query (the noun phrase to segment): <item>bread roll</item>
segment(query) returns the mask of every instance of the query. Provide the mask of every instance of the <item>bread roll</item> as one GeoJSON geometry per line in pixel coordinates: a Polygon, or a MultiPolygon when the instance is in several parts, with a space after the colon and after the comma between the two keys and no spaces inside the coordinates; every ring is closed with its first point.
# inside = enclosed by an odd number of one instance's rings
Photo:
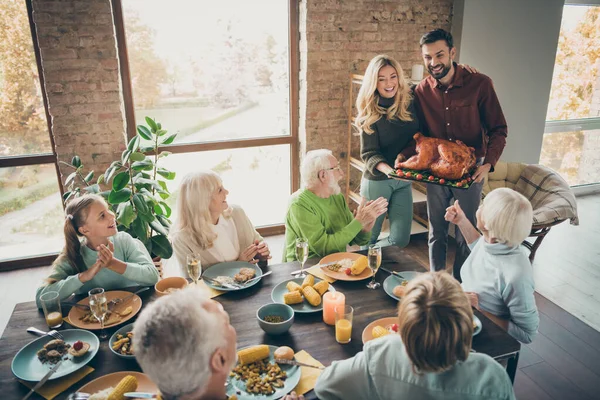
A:
{"type": "Polygon", "coordinates": [[[281,359],[292,360],[294,357],[294,353],[293,349],[287,346],[281,346],[283,347],[279,347],[274,351],[274,355],[275,359],[281,359]]]}
{"type": "Polygon", "coordinates": [[[399,285],[395,287],[394,286],[393,293],[395,296],[400,298],[404,296],[405,294],[405,292],[406,286],[402,285],[399,285]]]}

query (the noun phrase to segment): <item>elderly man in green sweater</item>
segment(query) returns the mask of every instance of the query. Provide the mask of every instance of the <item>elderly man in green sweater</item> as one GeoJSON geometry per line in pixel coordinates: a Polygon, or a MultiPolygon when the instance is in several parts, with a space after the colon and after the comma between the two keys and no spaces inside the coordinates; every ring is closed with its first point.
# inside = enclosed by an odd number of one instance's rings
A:
{"type": "Polygon", "coordinates": [[[301,173],[303,188],[293,194],[288,209],[286,217],[286,247],[283,262],[296,260],[295,247],[296,238],[307,238],[309,245],[309,257],[323,257],[329,254],[346,251],[348,245],[365,245],[369,242],[371,230],[376,219],[387,211],[387,200],[381,197],[372,201],[363,200],[354,215],[350,210],[340,189],[339,182],[344,175],[338,161],[329,150],[321,149],[308,152],[301,166],[301,173]]]}

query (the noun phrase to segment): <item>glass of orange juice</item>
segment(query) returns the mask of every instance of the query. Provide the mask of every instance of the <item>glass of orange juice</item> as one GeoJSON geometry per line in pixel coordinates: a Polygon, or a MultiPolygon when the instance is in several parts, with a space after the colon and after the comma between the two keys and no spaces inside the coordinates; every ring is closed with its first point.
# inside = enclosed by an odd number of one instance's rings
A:
{"type": "Polygon", "coordinates": [[[41,295],[40,299],[47,324],[49,328],[54,329],[59,328],[62,324],[63,321],[61,309],[59,293],[54,291],[50,291],[52,292],[47,292],[41,295]]]}
{"type": "Polygon", "coordinates": [[[350,343],[351,339],[353,316],[353,308],[348,305],[342,306],[335,306],[335,329],[336,341],[341,344],[345,344],[350,343]]]}

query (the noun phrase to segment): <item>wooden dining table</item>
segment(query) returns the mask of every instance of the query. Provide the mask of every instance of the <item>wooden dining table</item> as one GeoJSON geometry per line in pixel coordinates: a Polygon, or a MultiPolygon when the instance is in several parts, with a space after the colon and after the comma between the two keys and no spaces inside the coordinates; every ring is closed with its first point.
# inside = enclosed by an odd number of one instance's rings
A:
{"type": "MultiPolygon", "coordinates": [[[[304,314],[296,313],[294,324],[286,334],[275,336],[268,335],[259,328],[256,316],[257,309],[264,304],[272,303],[271,292],[274,286],[283,281],[292,278],[291,273],[301,267],[297,261],[263,267],[263,272],[271,270],[272,274],[260,280],[258,284],[243,290],[226,293],[216,298],[230,315],[231,324],[236,328],[238,348],[256,344],[283,345],[289,346],[296,351],[304,350],[326,366],[337,360],[349,359],[363,349],[362,332],[369,323],[377,319],[396,315],[398,302],[386,294],[382,287],[372,290],[365,288],[367,281],[337,281],[332,284],[335,289],[345,294],[347,304],[355,308],[351,342],[347,344],[338,344],[335,339],[335,327],[324,324],[322,312],[304,314]]],[[[17,351],[36,338],[25,331],[30,325],[47,331],[43,314],[37,308],[35,302],[27,302],[16,305],[0,341],[0,398],[21,399],[30,390],[15,379],[11,371],[11,363],[17,351]]],[[[473,350],[487,354],[506,365],[507,372],[514,383],[521,344],[475,309],[474,313],[482,322],[482,331],[473,338],[473,350]]],[[[126,360],[113,354],[108,345],[108,341],[103,341],[97,354],[89,365],[96,370],[55,398],[63,399],[86,383],[101,376],[118,371],[142,371],[135,360],[126,360]]],[[[424,268],[404,251],[394,246],[382,248],[382,268],[399,272],[406,271],[426,272],[424,268]]],[[[154,301],[156,295],[150,290],[140,294],[144,304],[154,301]]],[[[375,277],[381,283],[390,274],[380,269],[375,277]]],[[[319,259],[311,259],[306,262],[306,268],[318,263],[319,259]]],[[[306,394],[307,400],[316,398],[313,390],[306,394]]],[[[114,327],[107,331],[110,335],[120,327],[114,327]]],[[[63,329],[68,329],[69,325],[63,324],[63,329]]],[[[35,394],[31,398],[43,398],[35,394]]]]}

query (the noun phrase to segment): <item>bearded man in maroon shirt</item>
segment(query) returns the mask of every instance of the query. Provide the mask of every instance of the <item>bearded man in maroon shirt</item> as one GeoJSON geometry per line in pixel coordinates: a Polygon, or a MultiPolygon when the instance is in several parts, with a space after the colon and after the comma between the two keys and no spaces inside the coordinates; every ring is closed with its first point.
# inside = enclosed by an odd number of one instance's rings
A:
{"type": "MultiPolygon", "coordinates": [[[[467,190],[435,185],[427,185],[427,201],[429,224],[429,247],[430,269],[434,271],[446,269],[447,236],[449,224],[444,218],[445,211],[454,200],[458,200],[461,207],[472,224],[476,225],[476,211],[480,204],[483,181],[499,159],[506,144],[507,126],[499,101],[490,78],[480,73],[471,74],[454,61],[456,53],[451,33],[438,29],[424,34],[420,41],[424,63],[430,75],[418,84],[414,91],[416,109],[426,136],[450,140],[460,140],[468,146],[475,148],[478,165],[473,177],[474,182],[467,190]]],[[[460,281],[460,268],[470,253],[468,245],[460,232],[457,228],[455,234],[457,245],[456,257],[453,267],[454,276],[460,281]]],[[[398,162],[403,161],[404,155],[399,155],[398,162]]]]}

